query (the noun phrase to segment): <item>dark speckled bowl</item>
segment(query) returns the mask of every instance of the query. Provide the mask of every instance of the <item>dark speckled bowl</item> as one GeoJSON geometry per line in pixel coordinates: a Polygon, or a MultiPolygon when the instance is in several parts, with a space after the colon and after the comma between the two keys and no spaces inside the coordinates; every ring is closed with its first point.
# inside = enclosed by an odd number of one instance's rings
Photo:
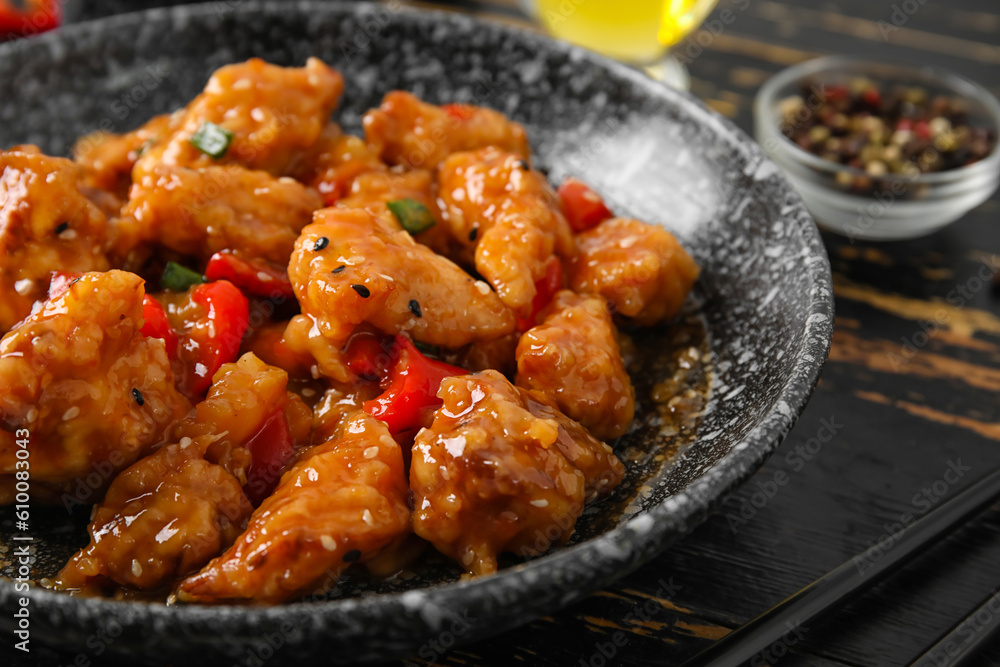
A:
{"type": "MultiPolygon", "coordinates": [[[[454,567],[431,562],[419,576],[382,584],[352,580],[323,600],[269,608],[191,607],[74,598],[35,587],[31,592],[31,641],[93,654],[96,645],[144,662],[156,660],[186,664],[243,664],[255,656],[309,657],[349,664],[413,652],[434,638],[450,644],[451,631],[465,641],[498,633],[575,601],[635,568],[697,525],[780,444],[808,399],[827,354],[832,324],[831,270],[815,226],[798,197],[759,148],[740,131],[687,96],[664,87],[623,66],[538,36],[460,16],[359,5],[233,1],[133,14],[71,27],[32,42],[0,45],[0,146],[30,141],[55,154],[65,154],[76,136],[97,130],[122,131],[187,102],[217,66],[255,56],[280,64],[301,64],[309,56],[318,56],[342,71],[348,83],[338,120],[357,132],[361,114],[392,88],[408,89],[429,100],[472,102],[497,108],[527,125],[539,161],[555,183],[571,173],[593,184],[618,212],[663,224],[677,234],[703,268],[694,305],[708,328],[713,355],[713,393],[693,442],[683,447],[658,431],[647,388],[656,381],[669,332],[636,337],[642,362],[639,427],[622,440],[618,451],[672,452],[660,465],[635,465],[614,499],[587,512],[572,544],[529,562],[513,562],[497,575],[461,582],[454,567]]],[[[86,541],[86,513],[35,509],[32,526],[39,548],[34,577],[47,576],[86,541]]],[[[0,582],[0,629],[8,637],[18,594],[9,580],[0,582]]],[[[10,547],[12,511],[0,509],[0,540],[10,547]]]]}

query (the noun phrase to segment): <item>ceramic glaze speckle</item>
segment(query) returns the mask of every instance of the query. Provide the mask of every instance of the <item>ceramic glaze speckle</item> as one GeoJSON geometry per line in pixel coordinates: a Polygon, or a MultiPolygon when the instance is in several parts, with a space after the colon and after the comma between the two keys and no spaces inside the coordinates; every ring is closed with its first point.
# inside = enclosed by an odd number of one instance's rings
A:
{"type": "MultiPolygon", "coordinates": [[[[0,146],[36,142],[48,153],[65,154],[76,137],[98,130],[122,132],[188,101],[218,66],[256,56],[278,64],[298,65],[315,55],[342,71],[348,84],[337,118],[350,131],[359,133],[361,115],[392,88],[407,89],[432,102],[469,102],[499,109],[527,126],[539,164],[555,183],[570,173],[591,183],[617,212],[661,224],[675,232],[703,268],[694,299],[710,336],[715,384],[696,440],[663,465],[631,469],[616,504],[589,508],[574,543],[528,563],[512,563],[495,576],[459,581],[456,569],[443,561],[420,577],[387,583],[347,582],[326,598],[271,608],[197,607],[73,598],[41,589],[32,590],[32,640],[82,648],[95,629],[117,622],[123,630],[110,649],[123,654],[190,665],[239,662],[271,632],[283,636],[282,658],[353,664],[395,656],[414,650],[452,624],[457,615],[476,619],[462,636],[463,642],[498,633],[565,605],[637,567],[699,523],[735,485],[748,477],[785,437],[811,393],[828,349],[833,321],[829,263],[811,218],[774,166],[744,134],[694,100],[597,56],[503,26],[480,23],[468,17],[359,5],[297,2],[257,3],[248,1],[156,10],[71,27],[32,42],[0,45],[0,146]]],[[[48,521],[62,530],[43,543],[38,567],[57,565],[80,543],[85,517],[63,530],[67,515],[60,509],[33,514],[34,526],[48,521]]],[[[653,452],[670,444],[668,438],[641,428],[626,436],[618,447],[653,452]]],[[[8,632],[19,593],[6,581],[0,582],[0,628],[8,632]]],[[[639,352],[650,360],[663,354],[655,336],[646,336],[639,352]]]]}

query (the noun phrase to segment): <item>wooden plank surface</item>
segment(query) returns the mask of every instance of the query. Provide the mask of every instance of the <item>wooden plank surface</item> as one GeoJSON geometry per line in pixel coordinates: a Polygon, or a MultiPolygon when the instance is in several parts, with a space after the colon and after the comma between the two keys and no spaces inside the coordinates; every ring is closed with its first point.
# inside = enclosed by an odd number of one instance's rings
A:
{"type": "MultiPolygon", "coordinates": [[[[494,639],[413,657],[404,664],[465,666],[554,665],[675,665],[862,549],[875,559],[905,515],[917,515],[1000,464],[1000,299],[991,278],[1000,268],[1000,197],[995,196],[958,223],[926,239],[900,243],[853,243],[828,233],[824,236],[834,269],[837,316],[832,355],[811,403],[784,445],[755,476],[700,528],[648,565],[612,587],[562,611],[494,639]],[[820,443],[821,427],[832,422],[838,425],[834,438],[820,443]],[[789,481],[767,495],[779,470],[789,481]],[[962,471],[955,484],[945,482],[949,469],[962,471]]],[[[822,53],[844,53],[891,57],[950,68],[1000,93],[1000,3],[988,0],[928,0],[901,26],[884,37],[879,21],[891,23],[894,1],[720,0],[718,9],[747,7],[690,65],[693,93],[750,131],[753,95],[767,77],[787,66],[822,53]]],[[[1000,511],[994,509],[852,604],[822,622],[800,628],[801,639],[772,665],[906,665],[1000,585],[1000,511]]],[[[465,3],[464,11],[497,13],[510,22],[519,16],[514,0],[465,3]]],[[[62,664],[73,657],[41,651],[24,665],[62,664]]],[[[1000,665],[1000,646],[991,646],[972,663],[977,666],[1000,665]]]]}

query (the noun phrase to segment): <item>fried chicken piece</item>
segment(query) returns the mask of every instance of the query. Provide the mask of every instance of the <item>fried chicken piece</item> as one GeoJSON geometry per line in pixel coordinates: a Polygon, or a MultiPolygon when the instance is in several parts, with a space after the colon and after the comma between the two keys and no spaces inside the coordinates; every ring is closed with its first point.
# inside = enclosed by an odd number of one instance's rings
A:
{"type": "Polygon", "coordinates": [[[343,133],[339,125],[335,123],[329,123],[318,140],[306,153],[292,175],[298,180],[318,190],[328,206],[349,194],[355,178],[369,172],[388,172],[388,167],[369,148],[363,139],[343,133]]]}
{"type": "MultiPolygon", "coordinates": [[[[287,390],[288,374],[284,369],[266,363],[251,353],[245,353],[235,363],[223,364],[213,377],[213,382],[206,396],[189,415],[177,422],[171,429],[172,441],[182,441],[186,438],[195,439],[204,436],[215,436],[204,455],[211,462],[220,464],[243,484],[247,484],[252,464],[252,453],[248,446],[272,416],[279,412],[283,415],[294,451],[309,444],[312,418],[312,412],[297,395],[287,390]]],[[[267,481],[276,483],[284,468],[269,471],[267,481]]]]}
{"type": "Polygon", "coordinates": [[[313,409],[313,426],[316,442],[322,442],[333,437],[341,426],[346,418],[361,410],[364,402],[375,398],[383,392],[377,382],[364,382],[338,383],[334,382],[325,392],[313,409]]]}
{"type": "Polygon", "coordinates": [[[435,413],[433,424],[416,435],[409,479],[414,496],[414,531],[476,576],[496,571],[498,554],[506,551],[529,557],[543,553],[553,544],[568,541],[586,502],[605,496],[620,482],[625,470],[609,446],[591,437],[583,427],[560,413],[544,395],[515,387],[496,371],[489,370],[476,374],[444,379],[439,394],[445,404],[435,413]]]}
{"type": "Polygon", "coordinates": [[[322,207],[322,201],[314,191],[287,177],[277,179],[262,171],[251,171],[237,165],[209,167],[195,170],[174,166],[158,165],[141,175],[131,189],[130,199],[123,212],[116,252],[122,256],[141,243],[154,243],[182,254],[206,259],[220,250],[231,250],[248,259],[265,259],[281,266],[287,264],[293,245],[301,230],[310,221],[313,211],[322,207]]]}
{"type": "Polygon", "coordinates": [[[191,404],[175,389],[170,363],[162,340],[144,337],[141,333],[144,291],[142,278],[126,272],[112,271],[105,273],[87,273],[0,340],[0,503],[12,502],[17,456],[15,433],[22,428],[30,431],[32,492],[48,489],[64,493],[64,502],[82,502],[99,493],[113,473],[130,465],[160,441],[167,426],[187,412],[191,404]]]}
{"type": "Polygon", "coordinates": [[[302,154],[316,142],[338,102],[343,89],[343,77],[316,58],[309,58],[304,68],[288,68],[268,64],[257,57],[245,62],[222,67],[211,76],[204,90],[181,113],[172,131],[148,147],[136,161],[134,179],[160,165],[194,168],[237,163],[254,170],[263,170],[274,176],[286,175],[302,158],[302,154]],[[207,154],[193,144],[192,139],[207,121],[232,133],[232,139],[224,155],[217,158],[207,154]]]}
{"type": "Polygon", "coordinates": [[[170,584],[179,577],[198,570],[236,539],[252,510],[238,480],[221,466],[205,460],[201,455],[213,440],[213,436],[203,436],[193,441],[166,446],[127,469],[114,480],[103,502],[96,508],[89,529],[92,542],[74,556],[59,573],[55,587],[65,590],[95,592],[113,585],[142,590],[153,590],[170,584]]]}
{"type": "Polygon", "coordinates": [[[275,603],[329,587],[352,562],[366,562],[401,543],[410,532],[409,495],[401,451],[383,423],[361,412],[346,420],[333,438],[307,451],[284,477],[277,490],[254,513],[245,532],[224,554],[179,585],[176,596],[182,601],[219,602],[242,600],[275,603]]]}
{"type": "Polygon", "coordinates": [[[407,332],[418,341],[448,347],[459,347],[476,340],[490,340],[512,332],[515,318],[484,282],[475,280],[447,259],[416,243],[407,232],[362,209],[327,208],[316,213],[313,223],[303,230],[289,265],[289,276],[303,313],[311,324],[293,321],[300,335],[293,337],[286,331],[286,340],[292,349],[307,349],[316,356],[321,372],[343,383],[351,378],[347,370],[338,360],[338,352],[358,324],[366,321],[382,332],[392,334],[407,332]]]}
{"type": "Polygon", "coordinates": [[[418,202],[428,209],[432,215],[436,214],[433,173],[427,170],[416,170],[402,173],[384,172],[370,172],[359,175],[354,179],[350,190],[344,198],[337,202],[337,206],[343,208],[362,208],[387,220],[391,226],[396,226],[400,223],[387,206],[387,202],[406,199],[418,202]]]}
{"type": "Polygon", "coordinates": [[[75,589],[99,588],[110,583],[146,591],[172,584],[179,578],[195,572],[233,543],[244,527],[253,509],[250,498],[264,495],[265,487],[273,487],[294,458],[295,450],[309,444],[312,414],[297,396],[287,391],[287,374],[282,369],[268,365],[249,353],[234,363],[221,366],[204,401],[171,428],[172,444],[141,460],[115,479],[106,497],[95,512],[90,526],[91,544],[77,553],[60,574],[61,587],[75,589]],[[266,450],[282,440],[291,447],[282,460],[266,450]],[[272,429],[276,415],[285,438],[272,429]],[[262,470],[260,465],[270,463],[276,469],[262,470]]]}
{"type": "Polygon", "coordinates": [[[433,169],[453,152],[474,150],[488,146],[496,146],[526,158],[530,156],[530,148],[525,130],[520,124],[511,121],[502,114],[487,108],[456,104],[437,106],[423,102],[409,92],[393,91],[385,95],[380,107],[367,112],[362,120],[368,144],[381,159],[393,165],[402,165],[410,169],[422,168],[433,169]]]}
{"type": "Polygon", "coordinates": [[[518,371],[516,382],[518,386],[539,391],[553,400],[561,411],[588,429],[597,439],[608,440],[619,437],[626,432],[634,416],[634,391],[623,363],[610,313],[605,298],[592,295],[579,296],[569,290],[561,290],[544,314],[542,323],[523,334],[517,346],[516,355],[518,371]]]}
{"type": "Polygon", "coordinates": [[[579,294],[590,293],[603,295],[611,304],[613,312],[625,316],[637,324],[649,326],[677,315],[700,272],[698,266],[673,235],[661,227],[626,218],[612,218],[576,236],[578,253],[570,262],[568,273],[571,289],[579,294]]]}
{"type": "Polygon", "coordinates": [[[528,308],[536,292],[535,283],[544,276],[547,263],[553,254],[568,258],[574,254],[574,243],[571,229],[559,209],[557,197],[542,174],[532,170],[526,161],[517,155],[490,147],[476,151],[453,154],[444,161],[438,171],[439,204],[442,218],[456,243],[463,247],[461,261],[466,262],[472,254],[476,270],[494,286],[502,301],[512,309],[528,308]]]}
{"type": "Polygon", "coordinates": [[[18,147],[24,149],[0,152],[0,332],[5,332],[30,314],[35,301],[45,299],[52,271],[82,272],[106,270],[110,267],[105,253],[107,240],[107,220],[98,208],[81,193],[78,187],[79,169],[69,160],[42,155],[33,147],[18,147]]]}
{"type": "Polygon", "coordinates": [[[171,123],[176,121],[177,116],[165,114],[153,118],[138,129],[124,134],[117,134],[99,131],[80,138],[73,147],[73,159],[81,168],[81,180],[86,186],[115,195],[120,200],[127,199],[133,167],[141,152],[148,146],[173,129],[171,123]]]}

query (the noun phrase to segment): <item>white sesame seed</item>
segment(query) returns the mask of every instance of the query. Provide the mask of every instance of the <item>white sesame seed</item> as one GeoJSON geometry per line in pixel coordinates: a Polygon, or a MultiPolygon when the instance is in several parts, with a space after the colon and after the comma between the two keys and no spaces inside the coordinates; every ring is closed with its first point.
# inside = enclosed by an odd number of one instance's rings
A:
{"type": "Polygon", "coordinates": [[[38,412],[35,407],[31,407],[27,412],[25,416],[26,423],[33,423],[37,420],[38,412]]]}
{"type": "Polygon", "coordinates": [[[301,390],[301,392],[302,396],[307,397],[311,397],[315,395],[317,393],[313,389],[306,387],[301,390]]]}
{"type": "Polygon", "coordinates": [[[131,568],[132,574],[136,577],[140,577],[142,573],[142,567],[138,560],[133,559],[131,564],[131,568]]]}
{"type": "Polygon", "coordinates": [[[263,282],[268,282],[273,280],[271,275],[263,271],[259,271],[257,274],[257,278],[263,282]]]}
{"type": "Polygon", "coordinates": [[[34,288],[34,281],[29,279],[23,279],[15,282],[14,285],[15,290],[20,296],[24,296],[30,293],[34,288]]]}
{"type": "Polygon", "coordinates": [[[74,419],[80,414],[80,408],[77,406],[72,406],[63,413],[62,420],[67,421],[74,419]]]}
{"type": "Polygon", "coordinates": [[[372,459],[376,458],[379,452],[378,446],[372,446],[365,449],[363,454],[365,459],[372,459]]]}
{"type": "Polygon", "coordinates": [[[74,240],[77,236],[77,232],[72,229],[68,229],[59,234],[59,238],[66,240],[74,240]]]}
{"type": "Polygon", "coordinates": [[[324,549],[328,551],[334,551],[337,545],[336,540],[329,535],[323,534],[320,538],[321,543],[324,549]]]}
{"type": "Polygon", "coordinates": [[[232,89],[236,90],[240,90],[249,89],[253,87],[253,83],[249,78],[245,78],[237,81],[232,84],[232,89]]]}
{"type": "Polygon", "coordinates": [[[374,523],[373,518],[371,512],[367,509],[365,509],[362,515],[362,519],[367,525],[372,526],[374,523]]]}
{"type": "Polygon", "coordinates": [[[491,292],[489,285],[481,280],[477,280],[475,283],[475,286],[479,292],[483,295],[487,295],[491,292]]]}
{"type": "Polygon", "coordinates": [[[544,499],[540,499],[536,500],[529,501],[531,505],[537,507],[545,507],[549,505],[548,500],[544,499]]]}
{"type": "Polygon", "coordinates": [[[193,441],[190,437],[185,436],[180,439],[179,444],[181,449],[184,449],[191,445],[193,441]]]}

